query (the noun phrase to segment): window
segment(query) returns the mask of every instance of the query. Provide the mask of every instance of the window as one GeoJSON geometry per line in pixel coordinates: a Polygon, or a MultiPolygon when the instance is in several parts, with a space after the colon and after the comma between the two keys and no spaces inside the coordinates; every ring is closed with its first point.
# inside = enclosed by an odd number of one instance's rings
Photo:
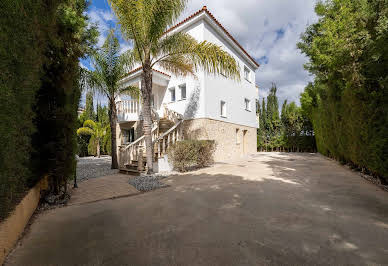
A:
{"type": "Polygon", "coordinates": [[[175,102],[176,98],[175,93],[175,87],[173,87],[169,89],[170,93],[170,100],[171,102],[175,102]]]}
{"type": "Polygon", "coordinates": [[[130,142],[134,142],[135,140],[135,129],[133,126],[130,130],[130,136],[129,140],[130,142]]]}
{"type": "Polygon", "coordinates": [[[250,81],[250,71],[245,65],[244,67],[244,78],[248,81],[250,81]]]}
{"type": "Polygon", "coordinates": [[[236,132],[236,144],[240,144],[240,133],[239,135],[240,131],[237,127],[236,132]]]}
{"type": "Polygon", "coordinates": [[[220,107],[221,115],[222,117],[226,117],[226,102],[222,101],[220,103],[220,107]]]}
{"type": "Polygon", "coordinates": [[[122,139],[124,144],[129,143],[130,141],[130,131],[128,130],[122,130],[122,134],[123,138],[122,139]]]}
{"type": "Polygon", "coordinates": [[[244,100],[245,106],[245,110],[250,111],[251,110],[250,107],[250,100],[246,98],[244,100]]]}
{"type": "Polygon", "coordinates": [[[181,100],[185,100],[186,98],[186,84],[183,84],[179,86],[180,90],[181,98],[181,100]]]}
{"type": "Polygon", "coordinates": [[[135,138],[135,132],[134,128],[130,128],[132,129],[127,130],[129,129],[124,129],[122,130],[123,138],[123,143],[125,144],[129,143],[134,142],[135,138]]]}

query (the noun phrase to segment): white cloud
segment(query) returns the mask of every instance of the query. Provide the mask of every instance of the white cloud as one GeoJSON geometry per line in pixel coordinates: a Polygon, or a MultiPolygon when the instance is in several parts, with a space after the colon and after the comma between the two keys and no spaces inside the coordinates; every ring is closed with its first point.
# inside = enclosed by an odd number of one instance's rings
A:
{"type": "Polygon", "coordinates": [[[301,34],[309,24],[313,23],[317,20],[314,10],[315,0],[296,0],[292,1],[278,0],[269,1],[265,0],[191,0],[186,10],[182,17],[183,18],[200,9],[205,5],[208,9],[254,58],[260,61],[261,65],[256,74],[256,82],[260,87],[260,96],[265,97],[272,82],[277,83],[279,100],[281,105],[284,99],[298,102],[299,95],[307,84],[311,79],[307,72],[303,69],[303,65],[307,60],[299,51],[296,46],[301,34]]]}
{"type": "Polygon", "coordinates": [[[110,27],[108,23],[109,20],[104,19],[104,15],[106,11],[100,9],[92,8],[88,13],[90,20],[91,23],[97,24],[98,28],[98,30],[100,34],[98,38],[98,42],[97,44],[99,47],[102,46],[108,33],[110,27]]]}
{"type": "Polygon", "coordinates": [[[105,21],[114,21],[114,15],[112,11],[105,10],[101,10],[100,8],[99,12],[102,17],[105,21]]]}
{"type": "MultiPolygon", "coordinates": [[[[97,24],[100,34],[98,39],[97,46],[100,47],[102,46],[111,28],[116,28],[117,24],[117,21],[114,14],[111,10],[100,9],[93,7],[88,13],[90,20],[91,23],[97,24]]],[[[120,53],[121,53],[132,47],[132,45],[128,43],[124,42],[120,42],[120,53]]],[[[120,32],[117,28],[116,33],[120,36],[120,32]]]]}
{"type": "Polygon", "coordinates": [[[120,46],[120,54],[121,54],[128,50],[129,48],[130,50],[133,46],[132,44],[126,43],[121,43],[120,46]]]}
{"type": "Polygon", "coordinates": [[[101,47],[103,44],[108,34],[110,29],[114,27],[116,22],[115,16],[111,10],[107,10],[95,8],[92,8],[88,13],[90,20],[91,23],[97,24],[100,34],[98,40],[97,46],[101,47]]]}

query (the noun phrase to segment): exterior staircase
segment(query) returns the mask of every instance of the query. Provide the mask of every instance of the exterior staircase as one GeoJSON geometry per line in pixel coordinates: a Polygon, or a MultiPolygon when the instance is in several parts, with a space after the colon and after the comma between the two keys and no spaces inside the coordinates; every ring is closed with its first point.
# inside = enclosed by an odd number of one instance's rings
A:
{"type": "Polygon", "coordinates": [[[120,173],[122,173],[132,175],[140,175],[140,173],[145,172],[146,172],[146,157],[143,157],[142,163],[142,167],[139,167],[139,161],[137,160],[132,160],[131,162],[124,165],[124,168],[120,167],[120,173]]]}
{"type": "MultiPolygon", "coordinates": [[[[183,139],[183,115],[171,110],[164,106],[164,116],[161,118],[153,115],[153,126],[151,132],[154,151],[154,156],[153,161],[156,162],[166,154],[169,147],[178,141],[183,139]]],[[[144,136],[142,136],[130,144],[119,148],[119,168],[121,173],[133,175],[139,175],[142,173],[147,171],[147,166],[145,154],[146,154],[145,140],[144,136]]]]}

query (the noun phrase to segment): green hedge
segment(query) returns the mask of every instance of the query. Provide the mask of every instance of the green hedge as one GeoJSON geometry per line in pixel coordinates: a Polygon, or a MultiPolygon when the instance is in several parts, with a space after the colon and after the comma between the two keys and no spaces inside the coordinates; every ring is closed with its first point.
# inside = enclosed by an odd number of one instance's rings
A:
{"type": "Polygon", "coordinates": [[[340,0],[317,2],[316,11],[319,18],[318,22],[308,27],[302,38],[302,42],[298,44],[300,50],[308,56],[310,62],[305,66],[315,78],[314,82],[308,85],[301,97],[302,107],[312,120],[317,143],[318,151],[323,154],[373,174],[388,182],[388,45],[388,12],[387,1],[378,0],[364,1],[340,0]]]}
{"type": "Polygon", "coordinates": [[[87,29],[87,22],[84,13],[87,5],[85,0],[54,0],[50,1],[36,0],[6,0],[0,2],[0,130],[0,219],[4,219],[24,195],[28,188],[34,186],[44,174],[49,174],[50,187],[53,192],[58,192],[59,188],[73,175],[75,165],[76,139],[75,131],[80,90],[78,81],[79,75],[79,57],[84,56],[91,44],[95,42],[96,35],[95,28],[87,29]]]}
{"type": "Polygon", "coordinates": [[[91,137],[86,135],[79,135],[81,136],[77,136],[78,148],[78,154],[81,158],[82,157],[88,156],[88,145],[91,137]]]}
{"type": "Polygon", "coordinates": [[[0,111],[0,220],[4,217],[23,196],[28,187],[33,186],[37,180],[31,161],[31,153],[35,148],[31,142],[32,135],[36,132],[36,127],[33,122],[36,115],[34,108],[36,95],[41,86],[41,79],[44,65],[47,61],[45,54],[48,35],[44,33],[50,30],[50,24],[55,16],[55,11],[60,1],[52,1],[50,6],[46,5],[47,1],[31,0],[0,1],[0,111]]]}
{"type": "Polygon", "coordinates": [[[211,165],[214,161],[213,157],[215,149],[215,142],[212,140],[186,140],[178,142],[168,149],[168,159],[172,164],[174,169],[183,172],[188,170],[192,168],[199,168],[211,165]]]}

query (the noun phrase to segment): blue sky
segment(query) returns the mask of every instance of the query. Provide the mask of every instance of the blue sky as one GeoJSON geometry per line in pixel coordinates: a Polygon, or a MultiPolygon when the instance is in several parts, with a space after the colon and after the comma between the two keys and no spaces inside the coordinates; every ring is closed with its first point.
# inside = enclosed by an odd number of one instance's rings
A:
{"type": "MultiPolygon", "coordinates": [[[[277,84],[280,106],[285,99],[298,102],[299,96],[307,84],[312,78],[302,67],[308,60],[295,48],[300,36],[305,29],[307,25],[314,23],[317,19],[314,10],[315,0],[238,0],[190,0],[181,18],[183,19],[206,5],[208,9],[240,43],[261,65],[256,74],[256,82],[260,88],[260,97],[266,97],[269,88],[273,82],[277,84]]],[[[116,26],[115,17],[110,8],[107,0],[91,0],[91,5],[88,11],[91,21],[98,24],[100,32],[99,45],[103,43],[109,29],[116,26]]],[[[120,39],[122,50],[130,48],[131,44],[120,39]]],[[[88,60],[82,60],[81,64],[86,67],[90,67],[88,60]]],[[[102,98],[98,98],[100,102],[104,102],[102,98]]]]}

